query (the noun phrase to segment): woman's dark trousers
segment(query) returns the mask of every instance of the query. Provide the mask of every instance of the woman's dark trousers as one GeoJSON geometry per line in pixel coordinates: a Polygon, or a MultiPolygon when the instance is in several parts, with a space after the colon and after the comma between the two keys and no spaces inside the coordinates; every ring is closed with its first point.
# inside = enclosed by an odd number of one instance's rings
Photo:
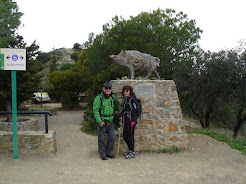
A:
{"type": "Polygon", "coordinates": [[[130,150],[134,152],[134,135],[136,124],[136,122],[132,122],[126,121],[124,126],[123,133],[123,137],[129,149],[130,150]]]}

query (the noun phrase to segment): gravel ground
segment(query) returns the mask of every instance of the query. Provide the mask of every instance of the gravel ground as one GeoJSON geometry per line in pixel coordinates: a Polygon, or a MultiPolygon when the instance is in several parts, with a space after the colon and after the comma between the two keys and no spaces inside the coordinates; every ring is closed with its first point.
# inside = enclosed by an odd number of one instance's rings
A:
{"type": "MultiPolygon", "coordinates": [[[[215,140],[207,136],[194,134],[189,135],[189,145],[188,149],[176,154],[138,153],[137,158],[126,160],[123,156],[105,161],[101,160],[97,151],[97,137],[83,133],[80,129],[83,118],[83,111],[58,111],[58,114],[49,118],[49,130],[56,130],[57,138],[57,146],[58,150],[56,156],[19,155],[17,160],[12,159],[13,154],[0,153],[0,184],[80,184],[85,183],[116,184],[128,184],[132,183],[137,184],[160,184],[164,183],[169,184],[246,184],[246,156],[242,155],[239,151],[232,149],[226,144],[215,140]]],[[[39,119],[41,127],[44,131],[44,116],[34,116],[39,119]]]]}

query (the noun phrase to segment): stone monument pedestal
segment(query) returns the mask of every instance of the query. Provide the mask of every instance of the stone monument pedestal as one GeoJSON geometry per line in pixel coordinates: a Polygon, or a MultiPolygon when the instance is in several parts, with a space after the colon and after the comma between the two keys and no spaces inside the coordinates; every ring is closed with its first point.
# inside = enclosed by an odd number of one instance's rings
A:
{"type": "Polygon", "coordinates": [[[139,120],[135,130],[135,145],[136,151],[143,150],[152,150],[169,149],[173,147],[176,147],[184,149],[188,147],[188,138],[185,127],[183,117],[177,92],[175,83],[171,80],[112,80],[111,83],[113,87],[113,91],[117,96],[119,100],[120,105],[123,105],[124,101],[124,98],[121,93],[123,85],[128,85],[132,86],[137,97],[141,100],[142,106],[142,114],[139,120]]]}

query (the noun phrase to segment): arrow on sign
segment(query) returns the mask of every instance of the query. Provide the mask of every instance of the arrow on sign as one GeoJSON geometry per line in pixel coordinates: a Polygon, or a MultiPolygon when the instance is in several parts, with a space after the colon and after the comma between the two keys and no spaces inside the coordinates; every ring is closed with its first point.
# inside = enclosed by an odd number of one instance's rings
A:
{"type": "Polygon", "coordinates": [[[5,57],[9,60],[10,56],[5,57]]]}
{"type": "Polygon", "coordinates": [[[24,58],[23,56],[20,57],[22,61],[24,58]]]}

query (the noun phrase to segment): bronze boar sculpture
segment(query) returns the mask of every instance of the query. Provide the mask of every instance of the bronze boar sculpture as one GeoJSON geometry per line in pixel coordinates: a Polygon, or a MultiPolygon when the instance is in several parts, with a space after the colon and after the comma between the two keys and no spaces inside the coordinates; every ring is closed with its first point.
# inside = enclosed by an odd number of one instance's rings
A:
{"type": "Polygon", "coordinates": [[[157,71],[157,67],[159,67],[160,61],[161,60],[157,57],[154,57],[149,54],[138,52],[140,51],[132,50],[123,50],[125,51],[121,51],[118,55],[110,55],[109,57],[119,66],[120,66],[124,67],[128,69],[130,73],[130,76],[127,78],[134,79],[135,75],[135,71],[142,72],[147,71],[147,76],[143,79],[149,79],[153,71],[155,73],[158,79],[160,79],[159,73],[157,71]]]}

